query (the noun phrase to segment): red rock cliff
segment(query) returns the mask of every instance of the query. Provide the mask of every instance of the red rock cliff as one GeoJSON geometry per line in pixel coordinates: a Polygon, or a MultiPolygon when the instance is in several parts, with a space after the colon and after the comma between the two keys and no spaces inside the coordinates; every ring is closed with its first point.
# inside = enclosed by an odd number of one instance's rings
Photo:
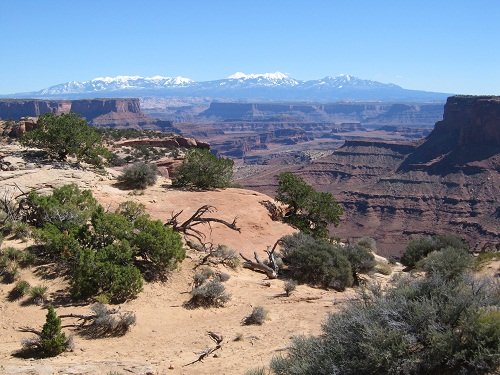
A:
{"type": "Polygon", "coordinates": [[[18,120],[23,117],[37,117],[46,113],[65,113],[74,112],[79,114],[84,117],[90,122],[97,117],[111,113],[125,113],[133,115],[142,115],[140,107],[139,99],[100,99],[78,100],[71,101],[67,100],[34,100],[30,99],[22,100],[0,100],[0,119],[9,120],[18,120]]]}

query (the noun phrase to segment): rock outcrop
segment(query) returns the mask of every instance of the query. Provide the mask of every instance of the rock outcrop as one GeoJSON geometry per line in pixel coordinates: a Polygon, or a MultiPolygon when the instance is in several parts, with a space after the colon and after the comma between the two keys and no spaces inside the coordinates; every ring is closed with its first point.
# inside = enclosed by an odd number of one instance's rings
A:
{"type": "MultiPolygon", "coordinates": [[[[7,120],[22,121],[23,118],[30,117],[38,117],[46,113],[51,113],[60,114],[74,112],[82,116],[93,126],[102,127],[132,128],[141,129],[169,131],[177,131],[172,126],[171,121],[162,121],[153,119],[141,111],[139,99],[129,98],[124,99],[100,99],[64,100],[53,101],[49,100],[34,100],[30,99],[22,100],[16,100],[10,99],[4,100],[0,100],[0,119],[7,120]]],[[[18,131],[22,134],[22,129],[18,131]]]]}
{"type": "Polygon", "coordinates": [[[210,149],[210,145],[204,142],[198,141],[196,139],[179,136],[173,136],[169,137],[157,138],[133,139],[116,142],[115,145],[117,147],[130,146],[138,146],[143,145],[152,147],[173,148],[177,148],[181,147],[186,148],[195,148],[210,149]]]}

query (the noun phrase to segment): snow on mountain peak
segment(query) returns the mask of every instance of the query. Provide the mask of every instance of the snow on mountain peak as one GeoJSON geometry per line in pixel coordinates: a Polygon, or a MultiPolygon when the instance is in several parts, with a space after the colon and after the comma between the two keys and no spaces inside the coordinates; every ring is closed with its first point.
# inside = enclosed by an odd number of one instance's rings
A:
{"type": "Polygon", "coordinates": [[[287,74],[279,72],[269,73],[256,73],[246,74],[242,72],[237,72],[227,77],[230,79],[241,79],[245,80],[250,79],[255,79],[262,78],[270,80],[277,80],[290,79],[290,78],[287,74]]]}
{"type": "Polygon", "coordinates": [[[91,80],[90,82],[102,82],[108,84],[118,83],[121,84],[128,83],[131,81],[137,81],[142,80],[146,82],[154,82],[163,81],[170,84],[179,85],[193,83],[194,81],[188,78],[180,76],[174,77],[169,77],[157,75],[152,77],[132,76],[126,76],[104,77],[98,77],[91,80]]]}

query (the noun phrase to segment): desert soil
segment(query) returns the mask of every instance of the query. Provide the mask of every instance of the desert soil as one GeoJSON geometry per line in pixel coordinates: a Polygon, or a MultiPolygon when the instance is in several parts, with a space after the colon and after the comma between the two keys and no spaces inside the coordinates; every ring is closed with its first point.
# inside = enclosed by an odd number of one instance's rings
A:
{"type": "MultiPolygon", "coordinates": [[[[122,310],[135,312],[137,324],[124,337],[89,340],[75,335],[75,350],[54,358],[42,359],[22,359],[14,357],[13,353],[20,348],[21,340],[31,335],[16,331],[19,326],[41,327],[45,320],[46,310],[40,306],[23,304],[23,300],[9,303],[6,298],[14,284],[0,284],[0,374],[107,374],[114,371],[118,374],[243,374],[250,368],[268,365],[272,357],[283,353],[293,336],[318,334],[327,314],[337,310],[357,294],[352,290],[341,293],[300,285],[290,297],[283,296],[283,280],[267,280],[265,276],[246,269],[232,270],[219,266],[221,271],[231,274],[225,285],[232,298],[224,308],[188,309],[182,306],[189,298],[194,270],[201,253],[189,250],[188,257],[170,276],[167,282],[145,283],[143,292],[135,299],[119,306],[122,310]],[[202,361],[183,368],[199,356],[194,354],[214,345],[207,335],[207,331],[214,331],[224,336],[222,349],[202,361]],[[240,322],[256,306],[263,306],[269,313],[269,318],[262,326],[245,326],[240,322]]],[[[145,204],[148,212],[154,217],[166,221],[173,212],[183,211],[182,217],[187,217],[202,205],[209,204],[217,208],[214,216],[230,221],[237,216],[241,234],[219,225],[205,228],[208,241],[227,245],[249,256],[256,250],[260,255],[281,236],[295,232],[289,226],[270,220],[267,210],[258,202],[272,198],[256,192],[240,189],[206,192],[189,192],[169,189],[167,180],[160,178],[156,185],[145,190],[144,195],[134,195],[117,187],[112,169],[109,176],[97,175],[90,171],[45,167],[0,173],[0,188],[12,191],[47,188],[74,182],[85,188],[90,188],[104,207],[114,210],[121,201],[132,200],[145,204]]],[[[73,305],[62,302],[67,292],[67,281],[60,277],[46,278],[41,270],[34,268],[22,270],[21,278],[35,285],[47,285],[58,314],[89,313],[89,306],[73,305]]],[[[26,247],[28,243],[8,238],[2,246],[26,247]]],[[[388,277],[376,275],[382,281],[388,277]]],[[[71,335],[71,329],[66,328],[65,332],[71,335]]]]}

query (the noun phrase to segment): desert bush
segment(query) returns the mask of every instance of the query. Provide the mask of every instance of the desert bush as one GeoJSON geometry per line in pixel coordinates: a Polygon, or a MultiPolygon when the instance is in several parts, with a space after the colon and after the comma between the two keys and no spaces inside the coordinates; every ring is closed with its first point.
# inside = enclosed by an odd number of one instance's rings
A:
{"type": "Polygon", "coordinates": [[[429,236],[413,240],[409,242],[401,259],[402,264],[408,267],[414,267],[418,261],[422,259],[433,251],[441,250],[446,247],[452,247],[458,249],[464,249],[468,250],[468,245],[461,239],[453,235],[447,234],[443,235],[429,236]]]}
{"type": "Polygon", "coordinates": [[[17,282],[13,289],[9,292],[8,298],[10,301],[14,301],[19,299],[23,297],[29,293],[30,289],[30,284],[26,281],[22,280],[17,282]]]}
{"type": "Polygon", "coordinates": [[[193,277],[193,281],[194,287],[196,287],[200,286],[215,275],[215,271],[212,268],[208,267],[204,267],[199,270],[199,271],[195,273],[193,277]]]}
{"type": "Polygon", "coordinates": [[[202,189],[206,189],[225,188],[230,186],[233,173],[233,166],[234,162],[230,159],[224,158],[219,158],[212,154],[209,150],[201,149],[192,149],[188,151],[182,164],[177,168],[172,184],[176,187],[182,187],[202,189]]]}
{"type": "Polygon", "coordinates": [[[245,372],[245,375],[269,375],[270,373],[263,367],[259,367],[257,368],[251,369],[245,372]]]}
{"type": "Polygon", "coordinates": [[[296,290],[297,284],[294,280],[287,280],[284,284],[283,288],[285,293],[287,297],[289,296],[296,290]]]}
{"type": "Polygon", "coordinates": [[[12,231],[14,235],[15,238],[20,240],[25,241],[29,238],[31,232],[30,228],[28,224],[23,222],[14,222],[12,227],[12,231]]]}
{"type": "Polygon", "coordinates": [[[46,321],[42,328],[42,332],[38,333],[36,338],[23,341],[23,351],[35,351],[39,355],[43,357],[54,357],[69,349],[71,341],[64,334],[61,329],[61,320],[57,315],[53,307],[49,305],[46,317],[46,321]]]}
{"type": "Polygon", "coordinates": [[[289,236],[282,237],[283,249],[283,260],[287,267],[289,275],[292,279],[302,282],[338,290],[343,290],[347,287],[351,286],[353,282],[352,269],[349,261],[343,253],[341,248],[326,241],[302,234],[296,234],[289,236]]]}
{"type": "Polygon", "coordinates": [[[251,313],[243,319],[243,324],[246,325],[262,325],[267,318],[268,313],[267,312],[262,306],[257,306],[255,307],[254,307],[251,313]]]}
{"type": "Polygon", "coordinates": [[[5,236],[6,236],[11,234],[14,223],[14,221],[7,219],[8,220],[4,221],[0,227],[0,235],[1,233],[3,237],[2,237],[4,240],[5,236]]]}
{"type": "Polygon", "coordinates": [[[430,253],[416,264],[416,267],[425,271],[430,275],[437,274],[447,279],[452,279],[458,276],[468,269],[472,267],[473,258],[466,249],[456,249],[452,247],[447,247],[438,251],[434,251],[430,253]]]}
{"type": "Polygon", "coordinates": [[[20,250],[13,247],[7,247],[1,250],[0,251],[0,255],[6,257],[8,260],[13,261],[19,261],[22,257],[24,252],[20,250]]]}
{"type": "Polygon", "coordinates": [[[474,259],[473,266],[474,270],[478,271],[486,264],[492,261],[500,259],[500,252],[482,252],[477,255],[474,259]]]}
{"type": "Polygon", "coordinates": [[[140,162],[127,167],[126,166],[122,173],[117,179],[126,185],[131,188],[138,189],[144,189],[149,186],[154,185],[157,179],[157,175],[158,171],[156,165],[142,162],[140,162]]]}
{"type": "Polygon", "coordinates": [[[51,195],[42,195],[36,192],[31,192],[28,197],[29,210],[24,213],[24,220],[37,227],[42,227],[47,224],[52,224],[62,231],[77,226],[81,226],[87,223],[98,206],[97,202],[93,196],[90,190],[82,190],[75,184],[70,184],[54,189],[51,195]]]}
{"type": "Polygon", "coordinates": [[[50,113],[42,115],[38,120],[37,127],[33,130],[25,133],[20,141],[24,145],[30,147],[35,147],[43,149],[52,157],[61,160],[66,160],[67,156],[74,156],[79,160],[84,161],[97,166],[101,166],[102,162],[99,156],[105,154],[105,150],[102,146],[102,137],[99,131],[88,125],[86,121],[74,113],[57,115],[50,113]]]}
{"type": "Polygon", "coordinates": [[[229,280],[230,279],[230,275],[224,272],[219,272],[216,274],[216,278],[221,282],[225,282],[229,280]]]}
{"type": "Polygon", "coordinates": [[[236,269],[240,266],[241,262],[240,258],[236,251],[230,248],[225,245],[218,245],[216,249],[212,252],[212,256],[216,258],[218,263],[220,263],[232,269],[236,269]]]}
{"type": "Polygon", "coordinates": [[[389,275],[392,273],[392,269],[390,265],[390,264],[382,262],[377,262],[376,266],[375,267],[375,271],[383,275],[389,275]]]}
{"type": "Polygon", "coordinates": [[[188,304],[194,307],[221,307],[225,305],[230,299],[230,295],[226,291],[224,285],[218,280],[211,280],[198,287],[195,287],[191,292],[191,298],[188,304]]]}
{"type": "Polygon", "coordinates": [[[18,263],[14,261],[6,260],[8,261],[2,260],[0,260],[0,274],[3,278],[3,282],[7,284],[9,284],[14,282],[19,279],[20,275],[18,263]]]}
{"type": "Polygon", "coordinates": [[[48,295],[48,287],[43,285],[38,285],[30,288],[28,293],[30,298],[29,302],[39,305],[43,305],[47,299],[48,295]]]}
{"type": "Polygon", "coordinates": [[[131,222],[133,222],[142,216],[146,215],[146,212],[144,204],[131,201],[127,201],[120,203],[116,211],[116,213],[123,216],[131,222]]]}
{"type": "Polygon", "coordinates": [[[371,252],[375,253],[377,249],[376,243],[375,239],[374,239],[370,237],[361,237],[355,244],[364,248],[365,248],[371,252]]]}
{"type": "Polygon", "coordinates": [[[79,333],[83,336],[90,338],[115,337],[125,335],[136,322],[136,318],[135,314],[131,312],[117,313],[113,310],[108,309],[106,306],[100,303],[96,303],[91,307],[92,315],[92,319],[89,319],[90,323],[83,325],[77,328],[79,333]]]}
{"type": "Polygon", "coordinates": [[[324,238],[328,237],[328,231],[327,226],[330,224],[338,225],[340,217],[343,213],[343,209],[337,202],[331,193],[318,192],[301,178],[290,172],[285,172],[278,175],[278,186],[276,198],[277,201],[287,205],[284,221],[295,227],[306,234],[310,235],[317,238],[324,238]]]}
{"type": "Polygon", "coordinates": [[[270,366],[276,375],[333,374],[480,374],[493,373],[499,368],[500,322],[498,308],[500,301],[499,284],[491,280],[478,280],[463,274],[451,280],[434,273],[426,278],[403,277],[387,293],[375,293],[369,298],[351,302],[341,311],[330,315],[323,327],[322,335],[317,337],[295,337],[287,355],[274,358],[270,366]]]}
{"type": "Polygon", "coordinates": [[[366,240],[361,240],[361,244],[360,241],[353,245],[339,246],[339,248],[344,255],[348,259],[351,266],[354,283],[359,284],[359,274],[367,273],[373,270],[376,264],[375,258],[372,252],[372,247],[367,245],[366,240]]]}

